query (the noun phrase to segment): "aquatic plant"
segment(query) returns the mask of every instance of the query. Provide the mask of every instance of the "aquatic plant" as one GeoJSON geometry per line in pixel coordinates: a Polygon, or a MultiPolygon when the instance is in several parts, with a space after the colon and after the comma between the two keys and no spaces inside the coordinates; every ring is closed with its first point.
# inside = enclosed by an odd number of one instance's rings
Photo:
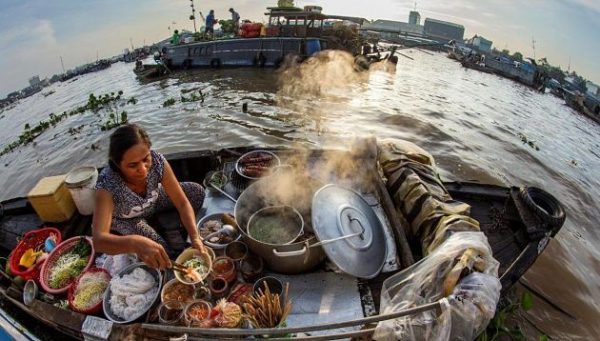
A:
{"type": "MultiPolygon", "coordinates": [[[[515,321],[516,314],[520,311],[527,311],[533,308],[533,298],[530,292],[524,291],[518,299],[516,296],[513,289],[500,303],[501,308],[497,310],[495,315],[484,332],[475,340],[480,341],[493,341],[506,338],[513,340],[528,340],[518,324],[509,322],[511,319],[515,321]]],[[[547,341],[548,337],[545,335],[540,335],[538,339],[540,341],[547,341]]]]}
{"type": "Polygon", "coordinates": [[[128,116],[126,111],[122,111],[119,116],[113,112],[110,113],[109,116],[108,120],[101,126],[101,130],[104,131],[109,130],[124,124],[128,123],[128,116]]]}
{"type": "MultiPolygon", "coordinates": [[[[14,141],[6,146],[0,153],[0,157],[13,151],[20,146],[31,143],[46,130],[57,125],[66,118],[72,116],[83,113],[89,110],[98,113],[100,110],[110,108],[114,112],[116,107],[126,105],[120,101],[124,91],[120,90],[116,94],[114,92],[102,94],[97,97],[92,93],[88,96],[88,100],[86,104],[60,114],[50,113],[48,120],[39,121],[37,125],[32,128],[29,123],[25,124],[23,133],[19,136],[18,140],[14,141]]],[[[125,110],[121,115],[121,121],[116,121],[113,119],[113,124],[104,124],[101,128],[101,130],[107,130],[102,128],[106,128],[110,129],[116,126],[115,122],[122,122],[117,125],[119,125],[127,122],[127,116],[125,110]]],[[[69,129],[68,133],[72,135],[81,131],[81,127],[76,130],[69,129]]],[[[134,104],[138,102],[134,97],[133,97],[127,101],[127,104],[134,104]]]]}
{"type": "Polygon", "coordinates": [[[529,145],[529,146],[537,151],[539,151],[540,150],[538,146],[536,145],[534,140],[532,140],[528,139],[525,135],[519,132],[518,135],[523,143],[529,145]]]}
{"type": "Polygon", "coordinates": [[[198,90],[198,94],[192,92],[189,98],[182,95],[181,96],[181,102],[185,103],[186,102],[192,102],[201,101],[202,104],[204,101],[204,96],[201,90],[198,90]]]}
{"type": "Polygon", "coordinates": [[[163,102],[163,107],[168,107],[173,105],[177,102],[176,101],[174,98],[171,98],[167,99],[167,100],[163,102]]]}

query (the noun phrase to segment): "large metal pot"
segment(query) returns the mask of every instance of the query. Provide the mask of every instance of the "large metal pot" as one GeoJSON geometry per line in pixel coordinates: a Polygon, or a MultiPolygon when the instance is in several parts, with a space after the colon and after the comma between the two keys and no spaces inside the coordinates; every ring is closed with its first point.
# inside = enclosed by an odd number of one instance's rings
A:
{"type": "Polygon", "coordinates": [[[311,209],[313,195],[321,184],[314,179],[290,170],[281,170],[270,176],[255,182],[242,192],[235,205],[234,214],[244,240],[252,251],[262,257],[270,269],[285,274],[295,274],[310,271],[327,257],[321,247],[306,247],[318,242],[317,238],[311,233],[308,238],[285,245],[274,245],[261,242],[249,236],[246,230],[250,216],[257,211],[265,207],[283,205],[291,206],[300,212],[304,220],[306,232],[312,232],[311,209]]]}

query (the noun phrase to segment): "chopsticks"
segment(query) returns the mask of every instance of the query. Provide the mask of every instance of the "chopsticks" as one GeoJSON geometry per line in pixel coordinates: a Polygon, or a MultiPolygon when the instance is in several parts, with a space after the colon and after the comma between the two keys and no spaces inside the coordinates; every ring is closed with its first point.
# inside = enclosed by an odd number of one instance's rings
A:
{"type": "Polygon", "coordinates": [[[188,272],[188,268],[181,264],[174,261],[171,261],[171,263],[173,270],[181,272],[188,272]]]}

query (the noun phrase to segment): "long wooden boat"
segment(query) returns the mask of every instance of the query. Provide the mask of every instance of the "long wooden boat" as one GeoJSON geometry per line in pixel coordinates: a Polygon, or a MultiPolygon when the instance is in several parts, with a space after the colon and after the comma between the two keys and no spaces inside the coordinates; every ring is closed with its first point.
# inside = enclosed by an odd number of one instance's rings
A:
{"type": "MultiPolygon", "coordinates": [[[[46,324],[58,339],[70,338],[81,339],[92,336],[101,339],[121,340],[131,337],[164,340],[185,335],[188,339],[207,339],[228,338],[253,335],[271,335],[275,340],[284,339],[286,334],[293,334],[300,339],[323,340],[357,337],[367,337],[373,333],[372,323],[415,313],[436,307],[436,302],[392,314],[379,314],[379,294],[384,280],[419,259],[419,253],[414,247],[410,250],[404,232],[407,228],[403,217],[397,217],[388,190],[379,177],[375,184],[365,185],[361,180],[369,176],[372,169],[365,160],[356,160],[361,167],[350,173],[337,173],[330,179],[337,179],[346,186],[351,186],[364,195],[369,204],[377,209],[388,232],[386,241],[395,250],[379,275],[371,279],[358,279],[332,272],[327,261],[310,273],[284,277],[294,284],[294,279],[304,283],[316,280],[315,292],[317,308],[328,301],[327,310],[334,310],[328,315],[320,315],[324,310],[298,312],[295,319],[293,310],[287,327],[274,329],[202,329],[158,324],[152,309],[141,320],[131,324],[114,324],[104,318],[104,314],[89,316],[56,307],[48,297],[36,298],[30,306],[22,304],[22,291],[4,278],[0,286],[0,297],[30,316],[29,320],[46,324]],[[336,307],[333,299],[339,295],[344,296],[336,307]]],[[[492,248],[494,257],[500,262],[499,276],[503,295],[523,275],[544,249],[549,239],[556,235],[562,224],[544,224],[524,198],[522,190],[516,187],[504,187],[468,182],[445,182],[444,185],[452,198],[471,205],[471,216],[478,221],[492,248]]],[[[220,170],[235,180],[235,163],[240,156],[253,149],[245,147],[215,151],[203,151],[179,153],[166,156],[179,180],[202,183],[209,171],[220,170]]],[[[40,227],[41,222],[26,198],[17,198],[3,202],[0,217],[0,246],[5,255],[13,248],[19,235],[40,227]]],[[[320,150],[302,151],[291,149],[271,149],[283,162],[293,164],[300,154],[308,165],[333,157],[344,164],[354,157],[345,150],[320,150]]],[[[63,232],[64,238],[76,235],[90,235],[91,216],[76,215],[67,222],[55,225],[63,232]]],[[[198,217],[216,210],[232,209],[234,204],[217,191],[207,191],[204,207],[198,217]]],[[[247,184],[232,181],[225,189],[229,194],[237,199],[247,184]]],[[[300,302],[311,301],[306,296],[300,302]]]]}
{"type": "Polygon", "coordinates": [[[304,9],[292,7],[287,8],[269,7],[265,14],[268,18],[268,24],[264,27],[257,23],[246,23],[241,25],[239,38],[206,40],[179,44],[168,44],[162,48],[162,57],[166,65],[170,68],[177,68],[238,66],[278,67],[288,55],[301,60],[327,48],[342,49],[357,54],[361,39],[356,32],[350,28],[343,30],[324,23],[338,21],[352,22],[359,26],[367,20],[362,18],[322,14],[321,11],[309,6],[304,9]]]}
{"type": "Polygon", "coordinates": [[[463,59],[464,60],[460,60],[461,65],[466,68],[473,69],[482,72],[492,74],[496,73],[495,72],[494,70],[485,66],[480,65],[477,63],[467,61],[463,59]]]}

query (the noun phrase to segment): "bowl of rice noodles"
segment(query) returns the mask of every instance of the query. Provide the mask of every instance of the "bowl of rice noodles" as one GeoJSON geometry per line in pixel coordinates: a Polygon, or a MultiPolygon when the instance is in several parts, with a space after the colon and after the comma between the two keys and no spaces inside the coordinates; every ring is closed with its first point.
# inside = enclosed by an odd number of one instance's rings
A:
{"type": "Polygon", "coordinates": [[[73,285],[69,287],[68,294],[68,303],[71,310],[85,314],[94,314],[98,312],[102,309],[102,303],[104,292],[110,283],[111,277],[107,270],[100,268],[92,267],[84,272],[74,281],[73,285]]]}
{"type": "Polygon", "coordinates": [[[94,260],[95,253],[91,237],[77,236],[62,242],[54,248],[43,265],[40,274],[40,283],[43,289],[50,294],[65,294],[73,282],[79,275],[90,268],[94,260]]]}
{"type": "Polygon", "coordinates": [[[103,310],[105,315],[110,321],[121,324],[133,322],[144,315],[158,299],[163,279],[160,270],[150,267],[143,263],[134,263],[121,270],[117,275],[113,276],[107,288],[104,293],[103,302],[103,310]]]}
{"type": "Polygon", "coordinates": [[[185,284],[198,284],[209,276],[212,266],[212,258],[206,253],[202,253],[198,250],[194,248],[187,248],[177,257],[176,262],[187,268],[188,270],[184,272],[180,271],[174,271],[175,278],[185,284]]]}

